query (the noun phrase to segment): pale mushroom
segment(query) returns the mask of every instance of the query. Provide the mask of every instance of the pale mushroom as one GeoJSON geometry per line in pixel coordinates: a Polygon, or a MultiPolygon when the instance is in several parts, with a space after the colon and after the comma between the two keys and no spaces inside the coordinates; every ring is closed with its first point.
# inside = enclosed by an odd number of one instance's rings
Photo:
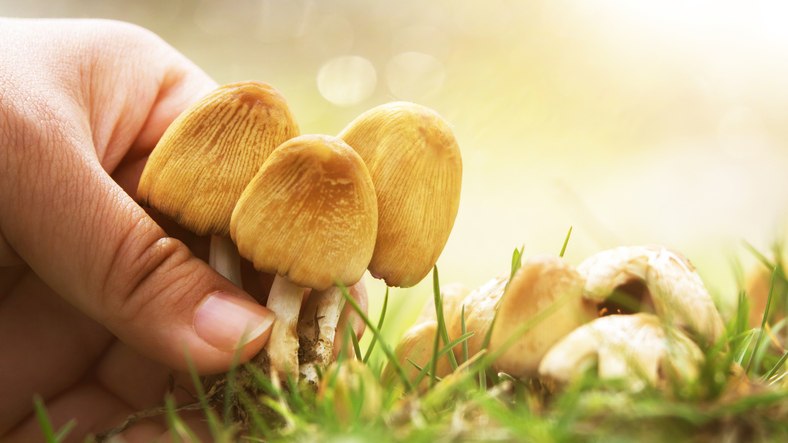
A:
{"type": "MultiPolygon", "coordinates": [[[[427,321],[415,325],[406,331],[395,348],[394,352],[408,379],[414,382],[420,371],[414,364],[421,368],[430,367],[433,355],[434,343],[438,325],[437,321],[427,321]]],[[[452,372],[448,354],[438,358],[436,376],[442,378],[452,372]]],[[[389,385],[399,377],[392,364],[388,362],[381,377],[383,385],[389,385]]],[[[429,376],[425,376],[420,382],[418,389],[424,393],[429,387],[429,376]]]]}
{"type": "Polygon", "coordinates": [[[493,369],[517,377],[529,377],[537,375],[538,365],[542,358],[553,345],[572,331],[596,317],[596,313],[592,306],[584,302],[582,295],[584,281],[578,272],[560,257],[549,255],[537,255],[526,260],[512,278],[508,288],[501,298],[497,308],[498,312],[490,337],[489,348],[490,352],[494,352],[499,348],[509,345],[500,357],[491,364],[493,369]],[[518,337],[513,336],[523,324],[533,320],[532,326],[518,337]],[[541,320],[538,315],[546,315],[541,320]],[[549,309],[555,310],[547,315],[549,309]]]}
{"type": "Polygon", "coordinates": [[[266,347],[273,371],[289,374],[297,379],[298,359],[297,323],[305,286],[319,292],[329,289],[337,280],[346,286],[354,285],[362,276],[372,255],[377,227],[377,209],[372,181],[362,159],[339,138],[316,135],[305,135],[289,140],[275,150],[244,191],[233,212],[230,229],[241,255],[250,260],[259,271],[277,274],[266,305],[278,315],[266,347]]]}
{"type": "MultiPolygon", "coordinates": [[[[441,299],[443,303],[443,315],[448,327],[449,320],[460,315],[462,301],[464,300],[471,291],[464,284],[455,282],[441,286],[440,291],[441,299]]],[[[430,296],[426,301],[415,323],[416,324],[423,323],[429,321],[437,321],[437,315],[434,301],[434,297],[430,296]]],[[[460,334],[451,336],[458,337],[460,334]]]]}
{"type": "MultiPolygon", "coordinates": [[[[478,288],[472,291],[461,301],[460,306],[452,316],[446,316],[447,327],[449,336],[455,338],[462,335],[461,315],[460,314],[464,305],[465,313],[466,332],[475,332],[467,341],[468,354],[469,358],[481,351],[483,343],[495,316],[500,300],[503,295],[509,276],[508,274],[496,277],[478,288]]],[[[454,348],[454,352],[457,359],[462,358],[462,348],[459,346],[454,348]]]]}
{"type": "Polygon", "coordinates": [[[421,281],[432,269],[446,244],[458,211],[462,177],[462,163],[459,148],[449,124],[433,110],[413,103],[395,102],[382,105],[365,112],[348,125],[338,136],[359,153],[369,169],[376,190],[379,214],[379,224],[375,251],[368,269],[374,277],[384,279],[389,286],[410,287],[421,281]]]}
{"type": "Polygon", "coordinates": [[[629,315],[612,315],[599,318],[574,330],[550,349],[539,364],[539,375],[565,383],[579,378],[596,364],[599,377],[603,379],[624,379],[632,389],[640,389],[648,385],[656,386],[671,379],[685,382],[698,376],[699,366],[704,359],[703,353],[689,337],[679,329],[667,326],[655,315],[643,313],[629,315]]]}
{"type": "Polygon", "coordinates": [[[711,297],[694,268],[685,257],[676,252],[660,246],[627,246],[601,252],[583,261],[577,269],[586,281],[583,293],[584,297],[600,306],[604,305],[616,291],[635,294],[636,302],[641,307],[630,310],[619,308],[622,312],[603,312],[600,314],[613,313],[631,313],[640,311],[644,306],[651,307],[663,320],[701,335],[706,340],[715,341],[721,337],[726,329],[711,297]]]}
{"type": "Polygon", "coordinates": [[[240,264],[237,250],[229,239],[231,214],[240,195],[270,153],[283,142],[299,134],[298,127],[282,95],[272,86],[261,82],[249,81],[230,84],[220,87],[183,112],[168,128],[149,157],[139,182],[136,198],[142,205],[152,207],[198,235],[212,235],[210,258],[211,266],[240,287],[240,264]]]}

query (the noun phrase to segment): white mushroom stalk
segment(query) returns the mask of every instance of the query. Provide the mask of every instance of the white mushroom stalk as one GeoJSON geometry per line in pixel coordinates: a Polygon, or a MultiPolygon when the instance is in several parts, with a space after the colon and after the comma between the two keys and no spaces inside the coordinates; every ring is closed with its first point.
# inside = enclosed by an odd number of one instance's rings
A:
{"type": "MultiPolygon", "coordinates": [[[[688,260],[676,252],[660,246],[628,246],[600,252],[581,263],[577,269],[586,281],[583,292],[583,296],[601,306],[617,291],[629,285],[628,292],[633,292],[632,284],[642,290],[640,300],[635,300],[642,306],[652,306],[657,315],[670,324],[685,328],[700,335],[706,340],[714,342],[724,334],[724,325],[712,299],[695,269],[688,260]]],[[[603,315],[616,312],[602,312],[603,315]]]]}
{"type": "Polygon", "coordinates": [[[603,379],[624,379],[632,389],[638,390],[648,386],[658,386],[672,377],[676,380],[687,381],[696,378],[699,372],[699,366],[704,359],[703,352],[682,330],[667,326],[655,315],[640,313],[631,315],[612,315],[599,318],[576,329],[552,347],[543,358],[539,366],[539,375],[565,383],[577,379],[596,364],[599,377],[603,379]]]}

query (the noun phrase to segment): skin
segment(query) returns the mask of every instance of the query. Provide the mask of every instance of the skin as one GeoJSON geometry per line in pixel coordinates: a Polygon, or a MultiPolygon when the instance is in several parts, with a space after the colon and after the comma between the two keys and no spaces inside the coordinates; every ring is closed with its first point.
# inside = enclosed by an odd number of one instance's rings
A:
{"type": "MultiPolygon", "coordinates": [[[[204,72],[147,30],[119,22],[85,20],[0,20],[0,278],[0,442],[41,441],[43,437],[32,412],[33,393],[43,397],[56,430],[72,418],[78,423],[65,441],[82,441],[85,435],[111,428],[132,412],[148,408],[162,400],[171,378],[188,389],[187,352],[201,375],[226,371],[234,351],[215,347],[196,332],[195,318],[213,293],[244,301],[261,316],[269,315],[257,302],[263,301],[272,277],[255,272],[247,261],[243,264],[244,292],[212,270],[204,261],[207,256],[207,241],[134,204],[133,198],[145,160],[166,128],[182,110],[217,86],[204,72]]],[[[162,420],[147,420],[122,434],[128,442],[151,441],[167,432],[162,420]]],[[[269,328],[242,347],[242,361],[250,358],[262,348],[268,337],[269,328]]],[[[205,426],[199,415],[181,414],[204,437],[205,426]]],[[[363,288],[354,292],[366,307],[366,294],[363,288]]],[[[188,403],[188,395],[176,388],[176,398],[188,403]]],[[[359,321],[352,321],[358,335],[363,331],[359,321]]]]}

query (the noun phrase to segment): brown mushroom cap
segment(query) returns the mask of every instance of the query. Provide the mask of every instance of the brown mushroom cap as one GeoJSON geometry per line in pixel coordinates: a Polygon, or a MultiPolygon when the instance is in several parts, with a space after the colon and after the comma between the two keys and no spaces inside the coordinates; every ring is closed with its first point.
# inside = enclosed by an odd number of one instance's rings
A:
{"type": "Polygon", "coordinates": [[[316,135],[304,135],[287,141],[273,152],[242,194],[232,216],[230,231],[241,255],[251,261],[258,270],[281,275],[297,285],[321,291],[333,285],[335,278],[347,286],[354,284],[362,277],[372,255],[377,227],[377,208],[374,189],[367,169],[360,157],[343,141],[335,137],[316,135]]]}
{"type": "Polygon", "coordinates": [[[230,218],[234,207],[243,190],[272,151],[285,141],[299,134],[299,129],[282,95],[272,86],[261,82],[250,81],[221,86],[182,113],[169,127],[150,156],[140,179],[136,198],[141,204],[153,207],[198,235],[212,234],[225,237],[229,235],[230,218]]]}
{"type": "Polygon", "coordinates": [[[596,316],[594,306],[583,302],[582,293],[584,281],[578,272],[561,258],[549,255],[540,255],[527,259],[515,274],[506,292],[501,299],[498,308],[498,314],[490,339],[489,348],[491,352],[503,345],[521,325],[548,308],[554,303],[561,303],[557,310],[533,326],[526,332],[493,363],[493,369],[515,376],[536,376],[540,360],[555,343],[575,329],[596,316]]]}
{"type": "Polygon", "coordinates": [[[374,108],[362,114],[347,126],[338,136],[357,151],[369,168],[377,193],[379,216],[378,234],[373,257],[369,267],[372,276],[384,279],[389,286],[409,287],[418,283],[430,272],[446,244],[458,211],[462,176],[462,163],[459,148],[449,124],[435,112],[423,106],[405,102],[393,102],[374,108]]]}
{"type": "MultiPolygon", "coordinates": [[[[461,315],[461,305],[463,301],[471,291],[471,290],[461,283],[456,282],[440,286],[440,292],[442,300],[444,318],[448,327],[451,318],[458,317],[461,315]]],[[[437,321],[437,315],[434,301],[434,297],[430,296],[426,301],[415,323],[416,324],[432,321],[437,321]]]]}

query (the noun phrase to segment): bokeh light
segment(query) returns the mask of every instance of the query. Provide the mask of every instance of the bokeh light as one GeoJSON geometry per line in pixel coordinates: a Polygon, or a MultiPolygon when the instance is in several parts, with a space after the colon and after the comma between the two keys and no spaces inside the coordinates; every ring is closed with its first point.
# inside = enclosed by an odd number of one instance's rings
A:
{"type": "Polygon", "coordinates": [[[376,70],[370,61],[360,56],[342,56],[330,60],[321,67],[317,76],[318,89],[325,99],[336,105],[345,106],[356,104],[368,98],[374,90],[377,82],[376,70]]]}

